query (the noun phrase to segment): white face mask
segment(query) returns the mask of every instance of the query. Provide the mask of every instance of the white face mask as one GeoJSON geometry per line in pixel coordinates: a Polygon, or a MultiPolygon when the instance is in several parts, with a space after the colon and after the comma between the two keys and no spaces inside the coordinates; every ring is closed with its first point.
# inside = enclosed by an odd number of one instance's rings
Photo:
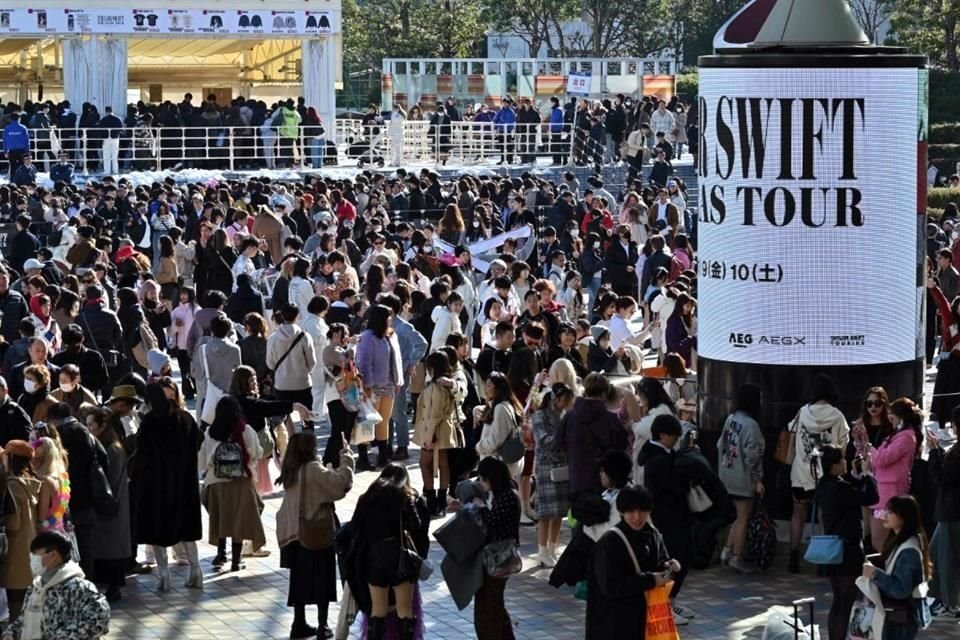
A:
{"type": "Polygon", "coordinates": [[[65,393],[69,393],[73,392],[76,388],[77,384],[75,383],[60,383],[59,387],[61,391],[65,393]]]}
{"type": "Polygon", "coordinates": [[[431,245],[424,245],[423,250],[426,253],[432,253],[433,251],[433,246],[431,245]]]}
{"type": "Polygon", "coordinates": [[[576,239],[579,235],[579,230],[577,229],[571,229],[569,232],[570,237],[576,239]]]}
{"type": "Polygon", "coordinates": [[[480,223],[478,220],[474,220],[472,224],[472,225],[474,228],[478,228],[480,227],[480,223]]]}
{"type": "Polygon", "coordinates": [[[36,391],[38,386],[36,382],[29,378],[24,380],[24,390],[28,393],[32,393],[36,391]]]}
{"type": "Polygon", "coordinates": [[[32,575],[36,577],[40,576],[44,573],[46,569],[43,565],[43,560],[42,556],[31,554],[30,559],[30,567],[32,575]]]}
{"type": "Polygon", "coordinates": [[[252,199],[248,196],[247,196],[243,198],[243,202],[246,204],[250,204],[251,200],[252,199]]]}

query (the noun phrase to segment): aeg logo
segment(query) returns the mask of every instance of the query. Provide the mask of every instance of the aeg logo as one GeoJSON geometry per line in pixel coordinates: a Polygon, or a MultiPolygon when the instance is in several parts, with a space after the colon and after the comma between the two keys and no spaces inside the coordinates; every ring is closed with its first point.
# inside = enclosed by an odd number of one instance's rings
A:
{"type": "MultiPolygon", "coordinates": [[[[806,337],[790,336],[761,336],[755,342],[760,345],[783,346],[806,346],[806,337]]],[[[730,333],[728,342],[736,348],[746,348],[750,345],[754,344],[755,340],[752,334],[736,333],[730,333]]]]}

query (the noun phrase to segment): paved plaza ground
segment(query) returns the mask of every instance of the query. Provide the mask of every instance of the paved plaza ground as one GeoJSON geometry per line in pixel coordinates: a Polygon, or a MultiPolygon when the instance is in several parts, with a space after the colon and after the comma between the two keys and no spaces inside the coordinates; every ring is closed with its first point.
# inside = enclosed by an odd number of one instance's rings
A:
{"type": "MultiPolygon", "coordinates": [[[[203,592],[183,588],[187,567],[173,567],[173,592],[158,594],[155,574],[129,578],[123,599],[114,606],[110,638],[217,640],[287,638],[293,610],[286,608],[287,571],[280,568],[275,533],[275,514],[283,498],[268,496],[263,516],[271,557],[247,559],[247,569],[238,573],[217,572],[209,565],[216,548],[202,543],[200,553],[206,581],[203,592]]],[[[706,640],[760,638],[771,608],[801,597],[817,597],[817,618],[823,625],[829,604],[829,585],[826,578],[817,578],[809,565],[799,576],[785,573],[785,558],[778,557],[775,567],[766,573],[743,577],[717,566],[705,571],[691,571],[680,600],[696,612],[697,617],[680,630],[681,638],[706,640]]],[[[584,603],[573,598],[572,589],[556,590],[548,584],[549,570],[537,568],[532,558],[536,551],[535,527],[521,527],[522,551],[525,557],[525,571],[509,580],[506,592],[507,606],[516,626],[518,640],[571,640],[583,637],[584,603]]],[[[421,584],[424,601],[426,636],[429,640],[460,640],[473,638],[473,607],[458,611],[437,569],[429,581],[421,584]]],[[[376,477],[374,472],[359,473],[349,497],[337,504],[338,516],[345,521],[350,518],[358,498],[376,477]]],[[[921,638],[937,639],[960,638],[960,625],[954,619],[937,621],[921,638]]],[[[414,482],[419,485],[420,475],[415,458],[407,464],[414,482]]],[[[431,555],[438,567],[444,551],[434,542],[431,555]]],[[[330,621],[335,623],[337,607],[331,607],[330,621]]],[[[354,626],[350,638],[359,638],[358,624],[354,626]]],[[[569,541],[569,530],[564,531],[562,543],[569,541]]],[[[436,519],[431,528],[437,528],[444,520],[436,519]]],[[[314,621],[312,609],[308,607],[308,620],[314,621]]]]}

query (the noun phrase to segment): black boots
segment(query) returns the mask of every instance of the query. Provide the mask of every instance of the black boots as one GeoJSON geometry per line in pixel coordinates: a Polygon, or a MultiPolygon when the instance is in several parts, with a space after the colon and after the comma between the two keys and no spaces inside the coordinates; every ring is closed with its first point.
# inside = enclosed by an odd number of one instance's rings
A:
{"type": "Polygon", "coordinates": [[[357,471],[369,471],[374,470],[374,467],[370,464],[368,455],[368,445],[362,444],[358,446],[358,454],[356,467],[357,471]]]}
{"type": "Polygon", "coordinates": [[[384,640],[385,634],[385,618],[379,617],[374,617],[370,616],[368,623],[368,634],[367,636],[368,640],[384,640]]]}
{"type": "Polygon", "coordinates": [[[426,498],[428,510],[432,517],[442,516],[446,514],[447,505],[446,494],[446,490],[435,490],[429,489],[423,491],[426,498]]]}
{"type": "Polygon", "coordinates": [[[376,466],[379,469],[385,467],[391,462],[392,456],[392,450],[390,449],[388,441],[374,441],[378,448],[378,456],[376,466]]]}
{"type": "Polygon", "coordinates": [[[232,541],[231,549],[232,555],[230,572],[236,572],[245,568],[245,563],[241,560],[242,552],[242,541],[238,542],[232,541]]]}
{"type": "Polygon", "coordinates": [[[799,572],[799,549],[792,549],[790,553],[788,565],[788,571],[795,574],[799,572]]]}
{"type": "Polygon", "coordinates": [[[415,619],[411,618],[399,618],[399,631],[398,636],[399,640],[413,640],[416,628],[415,619]]]}

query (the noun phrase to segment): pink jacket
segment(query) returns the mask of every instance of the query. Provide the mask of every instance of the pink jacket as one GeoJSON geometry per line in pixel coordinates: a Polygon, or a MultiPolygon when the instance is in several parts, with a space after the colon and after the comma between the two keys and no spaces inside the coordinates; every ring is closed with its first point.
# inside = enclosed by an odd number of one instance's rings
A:
{"type": "Polygon", "coordinates": [[[168,331],[169,341],[174,344],[177,349],[183,350],[187,350],[187,337],[194,321],[194,316],[199,307],[195,305],[184,304],[180,304],[172,311],[171,316],[172,323],[168,331]]]}
{"type": "Polygon", "coordinates": [[[872,461],[874,472],[878,484],[879,502],[871,508],[877,509],[884,508],[888,500],[894,496],[903,495],[909,492],[911,470],[914,461],[916,449],[916,436],[912,428],[907,427],[896,433],[888,439],[873,452],[872,461]]]}

